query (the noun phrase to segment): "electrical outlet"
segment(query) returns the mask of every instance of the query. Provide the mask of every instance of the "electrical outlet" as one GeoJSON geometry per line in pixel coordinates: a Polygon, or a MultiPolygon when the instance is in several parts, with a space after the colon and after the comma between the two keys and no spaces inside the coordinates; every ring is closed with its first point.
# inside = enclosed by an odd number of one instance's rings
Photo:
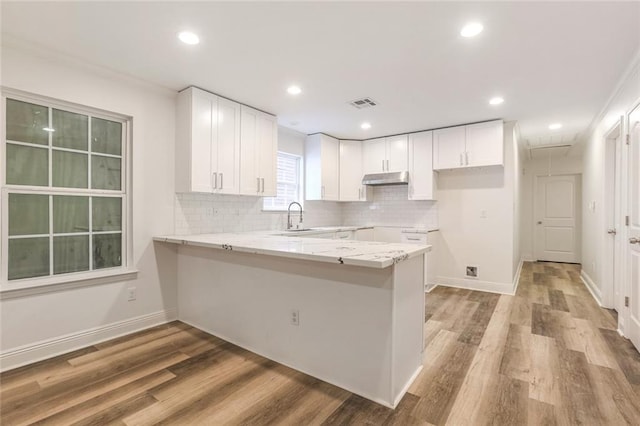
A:
{"type": "Polygon", "coordinates": [[[137,296],[136,287],[131,287],[127,289],[127,299],[128,301],[132,301],[136,300],[137,296]]]}
{"type": "Polygon", "coordinates": [[[300,321],[299,314],[299,310],[295,309],[292,309],[290,315],[290,321],[291,325],[298,326],[299,326],[299,319],[300,321]]]}

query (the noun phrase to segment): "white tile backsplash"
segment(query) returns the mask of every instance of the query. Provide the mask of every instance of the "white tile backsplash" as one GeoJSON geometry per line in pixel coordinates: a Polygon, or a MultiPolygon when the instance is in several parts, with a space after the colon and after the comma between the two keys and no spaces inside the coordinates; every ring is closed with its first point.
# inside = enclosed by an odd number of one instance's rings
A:
{"type": "MultiPolygon", "coordinates": [[[[175,234],[180,235],[225,232],[237,232],[263,230],[286,229],[287,212],[266,212],[262,210],[263,202],[261,197],[230,195],[178,193],[175,198],[175,234]]],[[[304,206],[304,223],[306,227],[340,225],[342,220],[340,203],[335,202],[305,201],[304,206]]],[[[295,215],[296,221],[298,217],[297,209],[295,215]]]]}
{"type": "Polygon", "coordinates": [[[374,186],[372,190],[372,200],[367,202],[356,202],[342,203],[342,225],[396,226],[438,228],[437,201],[408,201],[408,185],[394,185],[392,186],[374,186]]]}
{"type": "MultiPolygon", "coordinates": [[[[362,225],[422,227],[434,228],[438,226],[436,201],[407,201],[407,186],[373,186],[372,202],[352,202],[344,203],[321,201],[304,201],[304,227],[344,225],[362,225]]],[[[262,197],[210,194],[177,193],[175,199],[175,234],[180,235],[225,232],[237,232],[263,230],[286,229],[287,212],[266,212],[262,210],[262,197]]],[[[296,209],[294,220],[298,218],[296,209]]]]}

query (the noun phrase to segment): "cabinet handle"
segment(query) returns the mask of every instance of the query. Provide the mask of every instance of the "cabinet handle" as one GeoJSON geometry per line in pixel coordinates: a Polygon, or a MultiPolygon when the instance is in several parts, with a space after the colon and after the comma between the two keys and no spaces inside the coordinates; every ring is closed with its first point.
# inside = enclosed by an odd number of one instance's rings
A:
{"type": "Polygon", "coordinates": [[[359,194],[358,197],[359,201],[362,197],[361,192],[363,191],[361,190],[363,189],[359,188],[358,193],[359,194]]]}
{"type": "Polygon", "coordinates": [[[466,165],[469,165],[468,152],[465,152],[465,155],[466,165]]]}
{"type": "Polygon", "coordinates": [[[220,177],[220,189],[223,189],[223,173],[219,173],[220,177]]]}
{"type": "Polygon", "coordinates": [[[460,166],[464,165],[463,164],[463,155],[464,154],[460,153],[460,166]]]}
{"type": "Polygon", "coordinates": [[[260,193],[260,179],[261,178],[257,177],[257,193],[260,193]]]}
{"type": "Polygon", "coordinates": [[[213,184],[213,189],[217,189],[217,173],[213,172],[212,175],[212,179],[214,183],[213,184]]]}
{"type": "Polygon", "coordinates": [[[264,178],[261,178],[262,184],[262,193],[266,192],[265,191],[265,182],[264,178]]]}
{"type": "Polygon", "coordinates": [[[325,195],[325,186],[321,186],[321,199],[324,199],[325,195]]]}
{"type": "Polygon", "coordinates": [[[389,171],[389,161],[387,158],[386,163],[386,171],[389,171]]]}
{"type": "Polygon", "coordinates": [[[384,158],[382,161],[382,171],[385,171],[385,167],[384,158]]]}

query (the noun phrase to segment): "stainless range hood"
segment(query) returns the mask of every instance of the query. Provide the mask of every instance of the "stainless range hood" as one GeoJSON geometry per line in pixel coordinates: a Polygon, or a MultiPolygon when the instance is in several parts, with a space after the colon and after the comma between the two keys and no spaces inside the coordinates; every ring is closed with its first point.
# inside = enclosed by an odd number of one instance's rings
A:
{"type": "Polygon", "coordinates": [[[384,173],[368,174],[363,176],[362,184],[367,185],[397,185],[408,184],[409,180],[409,174],[407,170],[402,172],[392,172],[384,173]]]}

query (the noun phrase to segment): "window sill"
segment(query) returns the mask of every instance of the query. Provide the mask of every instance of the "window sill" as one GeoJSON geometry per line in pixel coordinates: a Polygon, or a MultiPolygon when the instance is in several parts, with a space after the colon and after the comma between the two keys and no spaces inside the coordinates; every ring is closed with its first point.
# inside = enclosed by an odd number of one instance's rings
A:
{"type": "Polygon", "coordinates": [[[0,285],[0,300],[15,298],[73,289],[77,288],[110,283],[137,278],[138,271],[134,269],[121,269],[116,269],[87,273],[81,273],[70,275],[28,279],[12,282],[3,281],[0,285]]]}

